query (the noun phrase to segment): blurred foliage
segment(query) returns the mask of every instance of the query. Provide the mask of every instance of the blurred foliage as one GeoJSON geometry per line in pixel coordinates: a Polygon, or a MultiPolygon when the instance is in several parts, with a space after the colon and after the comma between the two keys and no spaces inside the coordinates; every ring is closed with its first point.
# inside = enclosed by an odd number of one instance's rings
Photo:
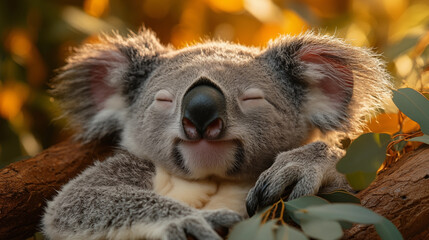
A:
{"type": "MultiPolygon", "coordinates": [[[[314,29],[343,38],[355,45],[370,47],[384,55],[397,86],[411,87],[422,92],[426,91],[429,84],[429,30],[429,2],[425,0],[227,0],[87,0],[60,0],[54,1],[32,0],[0,1],[0,4],[0,167],[19,159],[36,154],[45,148],[67,137],[68,133],[63,130],[64,122],[55,120],[59,115],[55,102],[47,93],[49,79],[53,77],[56,69],[64,64],[64,59],[71,53],[71,48],[83,42],[96,41],[99,31],[110,32],[113,28],[124,34],[129,29],[136,31],[142,24],[155,31],[164,44],[171,44],[179,48],[207,38],[221,39],[248,45],[263,46],[270,39],[282,34],[296,34],[309,29],[314,29]]],[[[379,132],[392,131],[395,127],[414,132],[419,125],[399,113],[394,104],[387,104],[387,112],[369,123],[369,129],[378,128],[379,132]]]]}

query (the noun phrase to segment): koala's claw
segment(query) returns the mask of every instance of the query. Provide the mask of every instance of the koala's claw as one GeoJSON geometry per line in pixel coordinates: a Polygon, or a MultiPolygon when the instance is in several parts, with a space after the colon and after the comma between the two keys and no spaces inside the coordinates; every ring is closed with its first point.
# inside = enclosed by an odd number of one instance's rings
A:
{"type": "Polygon", "coordinates": [[[265,202],[264,196],[266,196],[266,190],[270,184],[266,181],[258,181],[256,185],[249,191],[246,203],[246,208],[247,212],[250,217],[254,215],[261,207],[265,207],[263,203],[265,202]]]}
{"type": "Polygon", "coordinates": [[[274,164],[271,168],[262,173],[254,187],[249,191],[246,202],[246,206],[249,216],[254,215],[256,211],[258,211],[265,207],[273,204],[284,197],[290,200],[306,195],[314,194],[318,191],[322,178],[316,169],[310,174],[302,172],[302,169],[308,169],[308,166],[300,166],[300,164],[290,163],[280,167],[278,164],[274,164]]]}
{"type": "Polygon", "coordinates": [[[250,217],[254,215],[255,213],[263,208],[272,204],[279,200],[281,196],[281,191],[272,190],[276,188],[268,179],[260,179],[264,177],[261,177],[253,188],[249,191],[246,202],[246,206],[247,212],[250,217]]]}

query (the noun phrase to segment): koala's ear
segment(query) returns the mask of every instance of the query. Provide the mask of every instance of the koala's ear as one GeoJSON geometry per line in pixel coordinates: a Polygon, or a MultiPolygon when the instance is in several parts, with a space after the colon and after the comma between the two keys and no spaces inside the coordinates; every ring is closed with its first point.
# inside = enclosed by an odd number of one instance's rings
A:
{"type": "Polygon", "coordinates": [[[296,107],[307,116],[310,122],[324,132],[332,130],[349,131],[360,125],[362,121],[361,117],[366,115],[375,108],[379,107],[383,98],[389,95],[390,78],[384,69],[384,65],[374,54],[367,50],[349,45],[338,39],[328,36],[316,35],[312,33],[306,33],[298,36],[284,36],[270,42],[266,50],[262,53],[262,57],[275,71],[284,85],[287,93],[296,107]]]}
{"type": "Polygon", "coordinates": [[[76,49],[74,54],[67,59],[67,64],[60,70],[58,75],[53,81],[53,88],[52,92],[55,98],[59,100],[60,105],[69,119],[71,126],[78,129],[78,137],[83,140],[88,141],[95,139],[100,139],[106,135],[117,134],[122,130],[128,107],[132,104],[148,76],[159,64],[159,55],[166,51],[152,32],[143,30],[137,34],[132,34],[125,39],[116,34],[112,36],[104,36],[99,44],[88,44],[76,49]]]}

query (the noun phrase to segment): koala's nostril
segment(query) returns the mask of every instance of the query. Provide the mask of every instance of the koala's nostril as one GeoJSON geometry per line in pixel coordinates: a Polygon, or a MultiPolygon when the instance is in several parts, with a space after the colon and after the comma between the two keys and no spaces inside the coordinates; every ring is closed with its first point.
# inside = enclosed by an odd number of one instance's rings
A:
{"type": "Polygon", "coordinates": [[[220,135],[223,128],[223,123],[222,119],[218,118],[213,121],[213,122],[209,124],[205,130],[204,134],[204,138],[209,139],[217,139],[220,135]]]}
{"type": "Polygon", "coordinates": [[[192,122],[188,119],[187,118],[183,118],[182,122],[183,128],[187,137],[190,139],[194,140],[199,139],[200,136],[196,128],[192,122]]]}
{"type": "Polygon", "coordinates": [[[222,131],[225,125],[226,105],[226,101],[224,95],[216,87],[208,85],[198,85],[187,92],[184,97],[182,104],[182,123],[184,131],[188,138],[193,139],[198,139],[200,136],[208,139],[216,139],[221,136],[222,131]]]}

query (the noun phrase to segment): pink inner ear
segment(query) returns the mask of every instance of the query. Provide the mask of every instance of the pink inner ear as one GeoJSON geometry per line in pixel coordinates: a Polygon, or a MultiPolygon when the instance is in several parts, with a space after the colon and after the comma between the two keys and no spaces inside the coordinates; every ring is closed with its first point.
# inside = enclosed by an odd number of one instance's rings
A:
{"type": "Polygon", "coordinates": [[[91,95],[96,105],[97,110],[101,110],[104,106],[105,101],[116,92],[114,88],[108,84],[108,79],[106,79],[108,76],[108,71],[106,66],[100,65],[94,65],[96,66],[91,66],[90,74],[89,79],[90,77],[90,87],[91,95]]]}
{"type": "Polygon", "coordinates": [[[320,54],[316,53],[308,53],[300,56],[301,60],[308,63],[320,65],[323,72],[322,73],[324,77],[319,80],[316,86],[322,90],[329,97],[336,102],[343,102],[351,97],[352,92],[354,83],[353,82],[353,73],[347,66],[340,62],[339,58],[332,55],[321,52],[320,54]]]}

